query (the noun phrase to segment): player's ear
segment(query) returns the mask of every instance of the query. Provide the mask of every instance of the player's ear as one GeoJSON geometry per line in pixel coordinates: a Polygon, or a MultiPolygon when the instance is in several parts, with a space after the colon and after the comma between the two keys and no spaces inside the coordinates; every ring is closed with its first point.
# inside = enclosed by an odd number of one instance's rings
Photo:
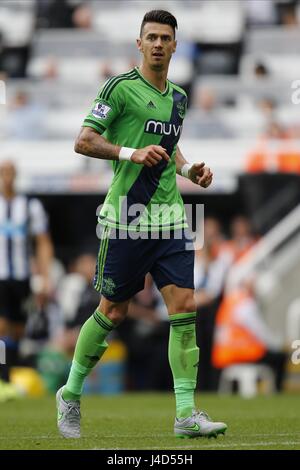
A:
{"type": "Polygon", "coordinates": [[[141,53],[142,51],[143,53],[142,42],[140,38],[139,37],[136,41],[137,47],[141,53]]]}
{"type": "Polygon", "coordinates": [[[175,53],[177,45],[177,40],[175,40],[174,43],[173,51],[171,52],[175,53]]]}

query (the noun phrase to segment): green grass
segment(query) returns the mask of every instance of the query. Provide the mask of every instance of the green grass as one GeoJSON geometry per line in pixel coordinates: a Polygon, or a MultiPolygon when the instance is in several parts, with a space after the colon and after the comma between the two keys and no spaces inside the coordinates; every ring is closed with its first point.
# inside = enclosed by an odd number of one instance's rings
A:
{"type": "Polygon", "coordinates": [[[56,429],[56,413],[54,407],[54,397],[45,397],[41,399],[26,399],[0,404],[0,449],[145,449],[152,450],[177,449],[181,450],[200,449],[300,449],[300,398],[296,395],[261,396],[250,400],[244,400],[238,397],[222,397],[215,395],[198,395],[197,401],[201,408],[207,411],[213,419],[225,421],[228,425],[226,436],[219,436],[217,440],[202,438],[190,440],[175,439],[173,435],[174,399],[172,394],[125,394],[112,397],[96,396],[85,396],[82,402],[82,438],[78,440],[66,440],[58,436],[56,429]]]}

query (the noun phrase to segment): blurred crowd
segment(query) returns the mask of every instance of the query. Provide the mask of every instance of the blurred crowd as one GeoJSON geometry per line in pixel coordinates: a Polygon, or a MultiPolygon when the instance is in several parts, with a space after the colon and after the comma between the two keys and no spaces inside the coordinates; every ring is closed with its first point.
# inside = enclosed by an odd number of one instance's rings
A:
{"type": "MultiPolygon", "coordinates": [[[[115,26],[116,34],[114,39],[114,23],[117,19],[114,12],[121,8],[126,13],[125,3],[121,0],[115,2],[71,0],[32,0],[24,1],[1,1],[0,11],[0,78],[8,82],[7,105],[0,126],[0,136],[16,140],[65,139],[74,138],[83,116],[91,104],[91,89],[96,91],[107,78],[138,65],[139,59],[133,39],[118,37],[119,23],[115,26]],[[5,29],[13,18],[18,27],[11,31],[5,29]]],[[[199,23],[199,29],[203,28],[203,38],[189,37],[188,20],[183,20],[179,30],[179,45],[170,70],[171,79],[185,88],[189,96],[189,111],[186,118],[183,133],[183,138],[218,139],[251,138],[260,143],[275,139],[285,141],[300,138],[299,122],[290,98],[291,81],[296,78],[293,70],[297,68],[297,57],[290,47],[291,42],[297,41],[299,31],[300,5],[297,0],[247,0],[239,2],[228,2],[229,12],[237,23],[232,25],[233,38],[222,23],[225,37],[205,37],[205,27],[199,23]],[[268,40],[259,35],[261,30],[267,34],[274,26],[280,29],[280,52],[269,46],[272,34],[268,40]]],[[[202,0],[198,2],[170,2],[170,9],[186,6],[186,18],[204,18],[207,23],[213,23],[227,12],[220,9],[222,3],[202,0]]],[[[141,6],[137,1],[137,16],[141,6]]],[[[249,168],[257,167],[250,161],[249,168]]],[[[296,158],[299,166],[299,154],[296,158]]]]}

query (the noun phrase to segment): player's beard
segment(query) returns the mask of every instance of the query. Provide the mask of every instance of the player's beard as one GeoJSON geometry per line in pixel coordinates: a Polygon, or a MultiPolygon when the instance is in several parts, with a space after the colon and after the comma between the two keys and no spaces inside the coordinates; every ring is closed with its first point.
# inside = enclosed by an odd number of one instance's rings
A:
{"type": "Polygon", "coordinates": [[[169,60],[165,60],[168,59],[165,57],[163,61],[159,62],[150,62],[149,66],[151,70],[157,72],[161,72],[168,71],[169,65],[171,58],[170,56],[169,60]]]}
{"type": "Polygon", "coordinates": [[[166,65],[162,63],[157,63],[159,64],[152,64],[150,65],[150,69],[153,71],[164,71],[166,69],[166,65]]]}

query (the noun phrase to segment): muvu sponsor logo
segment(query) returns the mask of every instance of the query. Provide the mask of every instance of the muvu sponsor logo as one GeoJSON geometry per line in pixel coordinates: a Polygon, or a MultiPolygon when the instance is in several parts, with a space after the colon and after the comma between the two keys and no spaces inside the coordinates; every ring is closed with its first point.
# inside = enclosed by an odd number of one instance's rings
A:
{"type": "Polygon", "coordinates": [[[176,137],[179,137],[181,133],[182,129],[182,125],[179,125],[173,124],[169,122],[163,121],[159,121],[151,119],[152,120],[148,120],[145,124],[144,132],[147,133],[162,135],[172,135],[176,137]]]}

